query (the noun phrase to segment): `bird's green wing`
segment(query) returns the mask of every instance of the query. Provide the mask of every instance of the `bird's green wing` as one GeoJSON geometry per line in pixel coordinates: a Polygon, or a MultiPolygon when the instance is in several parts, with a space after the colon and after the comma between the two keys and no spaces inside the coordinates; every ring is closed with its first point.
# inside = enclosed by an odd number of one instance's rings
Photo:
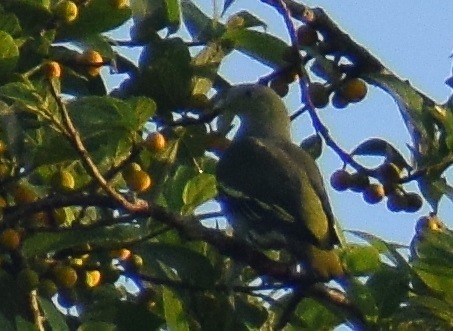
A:
{"type": "Polygon", "coordinates": [[[313,159],[305,152],[289,142],[262,138],[246,137],[237,140],[233,143],[220,160],[217,169],[217,176],[223,205],[233,225],[240,226],[245,222],[247,228],[251,229],[260,235],[265,235],[271,233],[279,233],[287,240],[298,242],[310,242],[321,248],[330,248],[336,241],[336,236],[331,230],[332,214],[319,172],[313,159]],[[310,178],[314,176],[320,178],[310,178]]]}

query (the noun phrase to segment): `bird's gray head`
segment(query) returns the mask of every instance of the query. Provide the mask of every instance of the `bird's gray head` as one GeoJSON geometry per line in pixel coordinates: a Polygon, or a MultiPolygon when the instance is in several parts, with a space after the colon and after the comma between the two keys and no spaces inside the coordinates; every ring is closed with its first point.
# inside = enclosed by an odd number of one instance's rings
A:
{"type": "Polygon", "coordinates": [[[237,135],[238,136],[273,137],[279,137],[290,138],[290,122],[287,110],[281,98],[270,88],[262,85],[254,84],[245,84],[232,87],[220,96],[214,107],[222,112],[230,112],[238,116],[241,122],[237,135]]]}

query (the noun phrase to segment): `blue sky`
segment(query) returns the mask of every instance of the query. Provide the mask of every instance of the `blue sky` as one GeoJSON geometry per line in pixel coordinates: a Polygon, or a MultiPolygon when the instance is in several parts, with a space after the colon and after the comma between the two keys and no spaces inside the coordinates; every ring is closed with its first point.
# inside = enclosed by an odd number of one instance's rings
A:
{"type": "MultiPolygon", "coordinates": [[[[451,73],[452,59],[449,57],[453,50],[453,20],[450,15],[453,11],[453,1],[441,1],[442,5],[436,5],[429,1],[406,0],[394,1],[313,0],[303,2],[307,5],[321,7],[336,21],[341,28],[380,59],[390,69],[441,104],[450,96],[450,88],[443,82],[451,73]]],[[[402,121],[397,107],[391,98],[379,89],[370,86],[368,95],[365,101],[342,110],[328,107],[320,111],[320,116],[329,129],[331,134],[342,148],[349,151],[362,141],[370,137],[380,137],[386,139],[396,147],[410,160],[410,155],[406,144],[410,143],[410,138],[402,121]]],[[[384,201],[377,205],[369,205],[364,202],[360,194],[352,192],[334,192],[328,185],[329,176],[342,165],[340,159],[326,147],[322,156],[318,161],[326,182],[335,214],[344,228],[367,231],[388,240],[408,244],[413,235],[416,220],[431,211],[426,203],[420,212],[413,214],[388,212],[384,201]]],[[[232,83],[251,82],[270,72],[270,69],[236,52],[221,65],[222,74],[232,83]]],[[[268,31],[288,40],[287,32],[281,18],[275,10],[257,0],[237,0],[226,13],[225,19],[231,14],[243,9],[248,9],[268,23],[268,31]]],[[[303,116],[293,123],[294,140],[298,143],[305,137],[313,133],[310,118],[303,116]]],[[[439,213],[442,219],[452,228],[453,220],[448,218],[453,212],[452,203],[444,198],[440,204],[439,213]]],[[[284,100],[291,112],[297,110],[300,105],[297,87],[295,83],[290,93],[284,100]]],[[[213,14],[213,1],[193,0],[209,15],[213,14]]],[[[114,33],[116,38],[128,39],[128,29],[122,28],[114,33]]],[[[139,50],[129,50],[125,53],[135,60],[138,56],[139,50]]],[[[406,185],[408,191],[418,191],[416,184],[406,185]]],[[[118,80],[108,79],[109,86],[117,86],[118,80]]],[[[221,0],[217,0],[219,12],[222,7],[221,0]]],[[[453,170],[450,177],[453,183],[453,170]]]]}

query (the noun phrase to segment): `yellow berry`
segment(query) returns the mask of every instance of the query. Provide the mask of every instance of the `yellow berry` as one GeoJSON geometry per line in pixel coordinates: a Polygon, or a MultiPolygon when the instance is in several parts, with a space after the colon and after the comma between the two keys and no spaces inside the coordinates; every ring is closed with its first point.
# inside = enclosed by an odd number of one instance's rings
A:
{"type": "Polygon", "coordinates": [[[394,212],[398,212],[406,209],[407,207],[407,201],[405,195],[398,191],[394,191],[394,192],[388,195],[387,198],[387,207],[390,211],[394,212]]]}
{"type": "Polygon", "coordinates": [[[75,269],[69,266],[59,265],[54,268],[53,273],[56,284],[60,287],[68,289],[73,287],[76,283],[78,278],[77,273],[75,269]]]}
{"type": "Polygon", "coordinates": [[[52,176],[51,181],[52,186],[56,191],[61,192],[68,192],[74,189],[75,185],[75,181],[73,176],[69,171],[63,170],[62,171],[58,171],[52,176]]]}
{"type": "Polygon", "coordinates": [[[326,107],[329,101],[329,92],[326,87],[322,84],[317,82],[313,83],[308,84],[308,96],[311,102],[315,108],[322,108],[326,107]]]}
{"type": "Polygon", "coordinates": [[[9,228],[7,229],[6,229],[0,233],[0,244],[4,249],[13,251],[17,249],[20,245],[21,240],[19,232],[14,229],[9,228]]]}
{"type": "Polygon", "coordinates": [[[367,87],[366,83],[362,80],[358,78],[352,78],[354,79],[347,80],[343,85],[340,90],[340,92],[343,98],[349,102],[353,102],[354,103],[359,102],[364,99],[367,93],[367,87]]]}
{"type": "Polygon", "coordinates": [[[61,74],[61,67],[59,63],[55,61],[50,61],[45,64],[44,68],[46,76],[46,77],[51,78],[60,78],[61,74]]]}
{"type": "Polygon", "coordinates": [[[54,9],[54,14],[60,19],[67,23],[69,23],[73,21],[77,18],[78,14],[78,8],[76,4],[72,1],[64,0],[56,4],[55,8],[54,9]]]}
{"type": "Polygon", "coordinates": [[[335,108],[340,109],[346,108],[349,103],[341,94],[342,93],[335,92],[333,95],[332,100],[332,104],[335,108]]]}
{"type": "Polygon", "coordinates": [[[151,186],[152,182],[151,178],[148,173],[142,170],[130,174],[127,178],[125,178],[127,186],[133,191],[140,193],[147,191],[151,186]]]}
{"type": "Polygon", "coordinates": [[[82,63],[86,66],[87,71],[90,76],[95,77],[99,75],[102,66],[104,62],[102,57],[100,53],[94,50],[87,50],[82,54],[81,59],[82,63]]]}
{"type": "Polygon", "coordinates": [[[148,135],[144,142],[144,144],[148,150],[152,151],[153,152],[160,152],[164,150],[166,146],[166,140],[163,134],[162,134],[158,132],[153,132],[148,135]]]}
{"type": "Polygon", "coordinates": [[[85,271],[85,284],[86,286],[91,288],[99,285],[101,281],[101,274],[99,270],[88,270],[90,271],[85,271]]]}

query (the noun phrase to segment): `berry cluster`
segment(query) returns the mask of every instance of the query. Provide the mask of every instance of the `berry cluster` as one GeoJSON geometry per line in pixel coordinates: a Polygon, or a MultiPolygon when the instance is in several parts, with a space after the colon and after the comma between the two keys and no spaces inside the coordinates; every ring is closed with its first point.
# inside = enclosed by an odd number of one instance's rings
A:
{"type": "Polygon", "coordinates": [[[422,206],[422,199],[419,194],[412,192],[406,192],[400,183],[401,175],[401,169],[393,163],[384,163],[373,171],[378,182],[371,182],[368,176],[359,172],[351,173],[344,169],[338,170],[333,173],[330,179],[330,183],[335,190],[342,191],[349,189],[353,191],[362,193],[363,199],[370,204],[377,204],[387,197],[387,207],[390,211],[397,212],[403,211],[410,212],[417,212],[422,206]]]}

